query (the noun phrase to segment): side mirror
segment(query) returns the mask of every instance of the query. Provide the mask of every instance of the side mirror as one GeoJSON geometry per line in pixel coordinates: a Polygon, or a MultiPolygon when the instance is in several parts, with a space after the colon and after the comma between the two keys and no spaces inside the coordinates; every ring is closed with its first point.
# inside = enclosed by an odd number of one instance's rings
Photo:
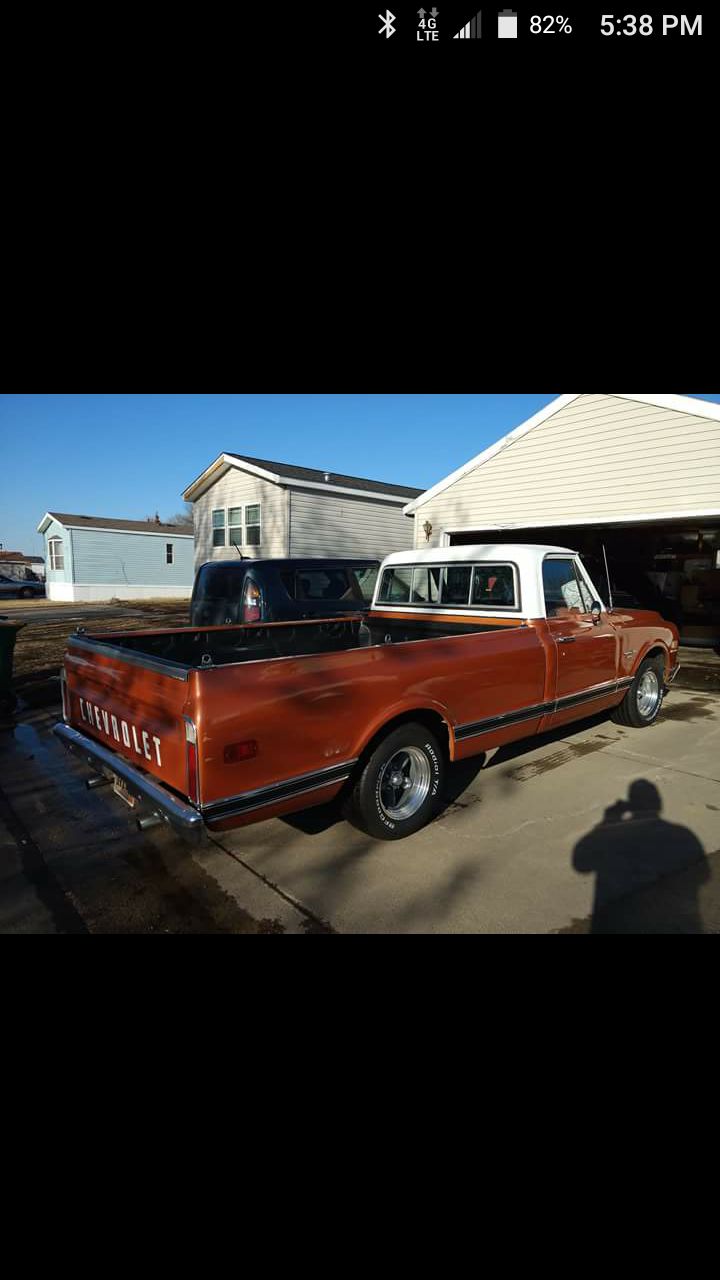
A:
{"type": "Polygon", "coordinates": [[[594,601],[591,606],[591,614],[594,625],[598,625],[601,623],[602,607],[600,602],[594,601]]]}

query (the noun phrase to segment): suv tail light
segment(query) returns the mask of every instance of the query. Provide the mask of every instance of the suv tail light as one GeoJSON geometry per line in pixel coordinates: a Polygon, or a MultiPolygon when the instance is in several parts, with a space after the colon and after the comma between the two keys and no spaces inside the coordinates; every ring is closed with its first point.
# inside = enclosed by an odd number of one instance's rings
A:
{"type": "Polygon", "coordinates": [[[187,776],[188,796],[192,803],[197,805],[199,801],[199,784],[196,728],[193,722],[186,716],[185,722],[187,776]]]}
{"type": "Polygon", "coordinates": [[[248,580],[244,590],[242,606],[242,623],[249,623],[257,622],[261,620],[262,596],[260,589],[252,580],[248,580]]]}

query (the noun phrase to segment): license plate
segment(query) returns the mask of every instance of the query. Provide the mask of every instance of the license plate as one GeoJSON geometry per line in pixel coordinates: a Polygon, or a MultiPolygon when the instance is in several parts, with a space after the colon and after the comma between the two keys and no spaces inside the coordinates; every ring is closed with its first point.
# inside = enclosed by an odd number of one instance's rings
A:
{"type": "Polygon", "coordinates": [[[125,781],[115,775],[113,782],[113,790],[130,808],[134,808],[137,803],[136,798],[129,793],[125,781]]]}

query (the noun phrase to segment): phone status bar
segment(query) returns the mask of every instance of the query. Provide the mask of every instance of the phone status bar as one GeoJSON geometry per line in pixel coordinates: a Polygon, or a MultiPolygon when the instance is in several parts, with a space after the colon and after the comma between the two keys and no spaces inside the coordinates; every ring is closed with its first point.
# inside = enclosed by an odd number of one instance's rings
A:
{"type": "Polygon", "coordinates": [[[375,41],[378,48],[407,47],[411,44],[424,47],[467,41],[474,41],[478,50],[501,40],[514,40],[546,47],[569,47],[580,41],[621,46],[661,41],[671,44],[697,47],[707,42],[715,8],[708,14],[699,9],[686,12],[655,11],[639,4],[637,13],[629,13],[625,5],[616,13],[595,11],[584,5],[582,9],[561,5],[547,13],[543,7],[485,7],[479,10],[449,2],[427,8],[396,4],[388,8],[376,5],[376,17],[372,20],[375,41]]]}

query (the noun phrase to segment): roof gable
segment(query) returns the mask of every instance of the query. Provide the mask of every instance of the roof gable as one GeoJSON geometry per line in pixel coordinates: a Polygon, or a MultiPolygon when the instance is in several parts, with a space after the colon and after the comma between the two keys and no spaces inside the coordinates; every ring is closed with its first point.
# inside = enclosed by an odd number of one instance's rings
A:
{"type": "MultiPolygon", "coordinates": [[[[405,515],[413,515],[415,511],[466,475],[484,465],[500,453],[511,446],[586,393],[567,393],[559,396],[544,408],[465,464],[430,488],[404,507],[405,515]]],[[[605,393],[615,399],[638,403],[692,416],[720,422],[720,405],[683,395],[605,393]]]]}

